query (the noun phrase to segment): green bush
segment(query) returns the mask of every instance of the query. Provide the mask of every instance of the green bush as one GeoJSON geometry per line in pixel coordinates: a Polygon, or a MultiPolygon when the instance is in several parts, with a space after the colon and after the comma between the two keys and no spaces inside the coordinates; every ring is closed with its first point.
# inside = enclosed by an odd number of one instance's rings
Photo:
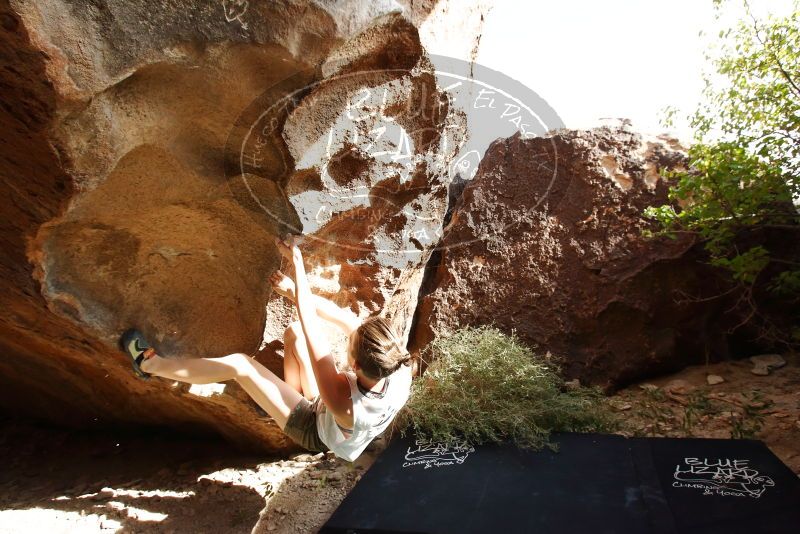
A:
{"type": "Polygon", "coordinates": [[[409,401],[396,420],[401,433],[412,428],[418,437],[439,441],[463,438],[474,444],[509,440],[522,447],[537,449],[551,445],[548,440],[551,431],[608,431],[617,427],[604,397],[598,388],[567,389],[554,361],[536,355],[513,335],[509,336],[492,327],[465,328],[451,336],[436,338],[423,355],[432,362],[423,376],[414,383],[409,401]]]}
{"type": "MultiPolygon", "coordinates": [[[[800,258],[793,243],[800,239],[800,2],[795,1],[790,15],[759,20],[753,14],[747,1],[713,0],[720,15],[730,6],[742,3],[746,16],[733,27],[718,33],[716,53],[707,55],[715,72],[706,75],[702,101],[697,110],[688,117],[695,132],[695,142],[688,152],[690,168],[666,173],[674,181],[670,191],[671,204],[650,208],[646,214],[663,224],[661,234],[684,233],[696,234],[704,244],[711,263],[729,274],[733,287],[719,296],[734,294],[736,298],[734,309],[745,318],[739,326],[751,322],[759,331],[758,339],[792,348],[800,345],[800,324],[794,311],[800,303],[800,258]]],[[[669,126],[678,113],[670,109],[664,125],[669,126]]]]}

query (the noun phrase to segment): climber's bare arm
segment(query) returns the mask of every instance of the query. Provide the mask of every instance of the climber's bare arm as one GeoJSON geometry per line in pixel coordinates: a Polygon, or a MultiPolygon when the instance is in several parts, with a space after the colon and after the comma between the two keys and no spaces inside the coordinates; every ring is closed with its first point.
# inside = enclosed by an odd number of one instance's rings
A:
{"type": "Polygon", "coordinates": [[[348,309],[340,307],[331,301],[315,294],[315,297],[318,315],[325,320],[339,327],[348,337],[357,329],[361,322],[357,315],[348,309]]]}
{"type": "Polygon", "coordinates": [[[353,423],[352,406],[349,383],[345,375],[337,370],[329,344],[320,326],[316,302],[308,282],[301,252],[291,236],[288,241],[276,240],[278,251],[292,263],[295,276],[296,306],[310,355],[311,366],[323,401],[338,423],[347,428],[352,428],[353,423]]]}
{"type": "MultiPolygon", "coordinates": [[[[333,302],[325,298],[318,295],[312,295],[315,301],[318,316],[322,319],[337,326],[349,337],[355,329],[359,326],[361,322],[357,315],[348,309],[340,307],[333,302]]],[[[295,295],[296,291],[294,282],[287,276],[280,271],[277,271],[271,275],[269,279],[276,292],[277,292],[291,301],[296,302],[295,295]]]]}

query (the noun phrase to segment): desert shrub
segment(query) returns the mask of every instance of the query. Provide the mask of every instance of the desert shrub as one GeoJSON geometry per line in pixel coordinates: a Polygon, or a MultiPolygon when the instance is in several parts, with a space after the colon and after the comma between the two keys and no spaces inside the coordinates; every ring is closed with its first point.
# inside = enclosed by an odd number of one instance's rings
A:
{"type": "Polygon", "coordinates": [[[566,388],[556,363],[552,358],[538,356],[513,335],[506,335],[492,327],[465,328],[452,335],[437,338],[424,352],[425,359],[432,362],[423,376],[414,383],[409,401],[397,418],[397,427],[403,433],[412,428],[418,437],[439,441],[463,438],[474,444],[492,442],[511,441],[522,447],[537,449],[549,444],[549,436],[551,431],[608,431],[616,427],[606,400],[598,388],[566,388]]]}

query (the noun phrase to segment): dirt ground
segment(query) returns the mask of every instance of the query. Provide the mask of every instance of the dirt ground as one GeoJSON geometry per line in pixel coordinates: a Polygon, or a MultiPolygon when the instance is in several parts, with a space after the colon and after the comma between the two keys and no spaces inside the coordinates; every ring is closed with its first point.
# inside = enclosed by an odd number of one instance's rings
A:
{"type": "Polygon", "coordinates": [[[100,432],[79,432],[41,427],[24,422],[5,420],[0,435],[0,457],[4,466],[0,475],[0,533],[80,533],[108,532],[131,533],[268,533],[289,534],[317,532],[386,444],[379,439],[353,464],[328,455],[296,454],[289,458],[271,458],[236,452],[228,443],[208,438],[174,437],[156,429],[147,435],[100,432]]]}
{"type": "Polygon", "coordinates": [[[775,454],[796,473],[800,476],[800,356],[784,356],[788,365],[772,371],[768,376],[757,376],[751,373],[753,366],[748,359],[685,368],[679,373],[631,386],[617,393],[610,401],[625,423],[622,432],[627,435],[720,438],[753,438],[763,440],[775,454]],[[720,377],[725,381],[715,385],[709,385],[708,374],[720,377]]]}
{"type": "MultiPolygon", "coordinates": [[[[268,458],[238,453],[226,443],[206,438],[174,437],[160,429],[134,435],[120,432],[81,432],[40,427],[21,421],[2,420],[0,438],[0,533],[118,532],[123,533],[316,533],[386,444],[380,439],[354,465],[325,455],[300,454],[289,458],[268,458]]],[[[608,400],[625,422],[622,433],[632,435],[719,437],[755,437],[763,440],[792,469],[800,475],[800,361],[794,356],[786,366],[766,376],[754,376],[747,360],[687,368],[680,373],[629,387],[608,400]],[[724,383],[708,385],[707,374],[722,376],[724,383]]]]}

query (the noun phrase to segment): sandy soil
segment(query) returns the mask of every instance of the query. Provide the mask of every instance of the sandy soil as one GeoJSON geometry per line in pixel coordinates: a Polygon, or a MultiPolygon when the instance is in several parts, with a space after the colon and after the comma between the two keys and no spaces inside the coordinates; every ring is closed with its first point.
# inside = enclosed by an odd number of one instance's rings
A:
{"type": "Polygon", "coordinates": [[[786,356],[787,366],[772,371],[769,376],[757,376],[751,373],[753,366],[748,359],[687,368],[676,374],[633,385],[619,392],[610,401],[621,414],[625,422],[624,433],[630,435],[643,435],[680,437],[689,436],[712,438],[755,438],[764,441],[775,454],[796,473],[800,476],[800,355],[786,356]],[[721,376],[724,382],[714,385],[708,383],[707,375],[721,376]]]}
{"type": "MultiPolygon", "coordinates": [[[[0,533],[120,532],[129,533],[310,533],[319,529],[386,444],[382,440],[373,445],[354,465],[326,455],[301,454],[288,458],[269,458],[239,453],[224,442],[203,438],[174,437],[160,429],[134,435],[121,432],[79,432],[40,427],[19,421],[0,420],[0,455],[3,467],[0,477],[0,533]]],[[[789,364],[762,378],[751,374],[748,360],[688,368],[678,374],[627,387],[609,400],[626,422],[623,432],[629,435],[651,435],[717,437],[752,435],[765,441],[784,462],[800,475],[800,360],[789,357],[789,364]],[[723,376],[724,382],[710,387],[707,382],[707,374],[723,376]]]]}

